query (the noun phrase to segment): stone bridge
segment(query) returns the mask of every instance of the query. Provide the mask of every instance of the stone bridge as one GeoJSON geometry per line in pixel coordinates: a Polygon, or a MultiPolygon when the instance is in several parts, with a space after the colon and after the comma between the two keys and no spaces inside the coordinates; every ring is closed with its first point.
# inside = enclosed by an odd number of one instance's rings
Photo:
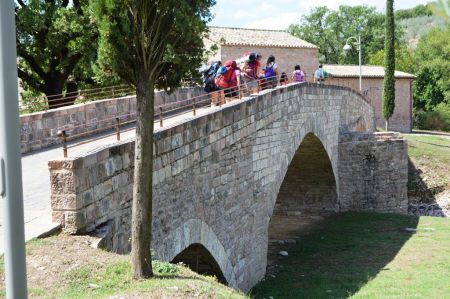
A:
{"type": "MultiPolygon", "coordinates": [[[[156,129],[154,135],[153,248],[156,258],[167,261],[182,261],[200,254],[206,269],[231,286],[246,291],[263,278],[266,270],[268,243],[268,227],[274,213],[285,215],[324,214],[360,210],[407,213],[407,165],[406,142],[395,133],[374,133],[374,111],[362,96],[345,87],[299,84],[264,91],[257,95],[232,102],[218,109],[167,127],[156,129]]],[[[61,223],[67,233],[95,232],[103,237],[100,245],[120,253],[129,252],[131,208],[133,178],[134,140],[128,140],[73,158],[49,162],[51,178],[53,219],[61,223]]]]}

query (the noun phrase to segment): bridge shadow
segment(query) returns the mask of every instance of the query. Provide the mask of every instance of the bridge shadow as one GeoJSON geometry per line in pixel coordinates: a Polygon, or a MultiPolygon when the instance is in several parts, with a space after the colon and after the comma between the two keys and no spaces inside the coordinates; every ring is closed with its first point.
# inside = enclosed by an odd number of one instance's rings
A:
{"type": "Polygon", "coordinates": [[[315,229],[297,237],[294,242],[286,242],[277,248],[288,252],[288,256],[278,255],[274,268],[269,272],[265,279],[253,288],[250,293],[251,298],[267,298],[271,296],[275,298],[347,298],[358,292],[361,288],[380,273],[389,270],[387,266],[395,257],[403,246],[414,233],[418,223],[419,217],[391,214],[364,213],[345,213],[324,217],[322,222],[315,229]]]}

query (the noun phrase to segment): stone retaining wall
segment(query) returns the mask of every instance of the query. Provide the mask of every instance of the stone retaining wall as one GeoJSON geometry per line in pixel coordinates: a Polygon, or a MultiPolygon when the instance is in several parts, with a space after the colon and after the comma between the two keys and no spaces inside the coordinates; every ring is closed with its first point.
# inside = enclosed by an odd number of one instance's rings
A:
{"type": "MultiPolygon", "coordinates": [[[[59,108],[47,111],[37,112],[20,116],[21,136],[21,152],[24,153],[45,148],[62,142],[57,135],[58,130],[66,130],[69,136],[87,132],[97,129],[102,129],[109,130],[111,126],[116,124],[115,117],[120,117],[120,122],[125,122],[135,118],[136,104],[136,98],[132,96],[120,98],[96,101],[59,108]]],[[[164,111],[184,106],[188,103],[180,101],[204,94],[203,88],[196,88],[181,88],[171,94],[161,91],[155,93],[155,107],[162,106],[164,111]]]]}
{"type": "MultiPolygon", "coordinates": [[[[312,84],[297,84],[273,90],[265,90],[258,96],[236,101],[219,108],[212,108],[208,114],[189,118],[184,122],[161,128],[156,128],[154,135],[153,237],[152,246],[157,258],[170,261],[190,245],[200,242],[216,260],[229,284],[245,291],[265,276],[267,257],[268,228],[280,187],[288,170],[288,166],[306,135],[313,134],[328,155],[337,186],[339,187],[339,131],[363,129],[374,131],[373,110],[361,96],[346,88],[329,86],[323,87],[312,84]],[[354,113],[348,105],[361,108],[354,113]]],[[[63,224],[63,229],[70,233],[92,231],[100,226],[105,236],[105,246],[120,252],[129,250],[133,158],[134,142],[123,142],[71,159],[49,162],[51,178],[53,219],[63,224]]]]}
{"type": "Polygon", "coordinates": [[[340,199],[341,211],[368,211],[406,213],[408,212],[407,185],[408,179],[408,169],[407,142],[397,133],[381,133],[367,134],[347,133],[340,135],[339,144],[339,157],[340,199]]]}

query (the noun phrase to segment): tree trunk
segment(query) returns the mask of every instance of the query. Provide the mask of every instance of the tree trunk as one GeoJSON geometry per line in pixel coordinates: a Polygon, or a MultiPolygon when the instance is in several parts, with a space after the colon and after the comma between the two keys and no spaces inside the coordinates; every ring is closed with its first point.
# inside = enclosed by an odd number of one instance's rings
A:
{"type": "Polygon", "coordinates": [[[63,95],[62,96],[64,85],[64,84],[60,78],[49,77],[45,82],[41,91],[47,96],[48,103],[49,109],[53,109],[58,108],[64,106],[64,99],[62,99],[63,95]]]}
{"type": "Polygon", "coordinates": [[[388,126],[389,128],[389,119],[386,119],[385,126],[385,131],[389,131],[388,126]]]}
{"type": "Polygon", "coordinates": [[[73,105],[75,100],[78,95],[76,93],[78,86],[73,82],[67,82],[63,79],[61,74],[55,74],[50,78],[48,78],[40,91],[44,93],[47,97],[49,109],[54,109],[62,107],[67,106],[73,105]],[[63,96],[64,88],[65,83],[67,86],[67,92],[68,92],[67,96],[63,96]]]}
{"type": "Polygon", "coordinates": [[[153,134],[154,122],[153,118],[154,112],[154,94],[153,83],[144,83],[140,82],[137,87],[137,108],[136,131],[135,153],[133,197],[132,214],[132,261],[133,277],[136,279],[143,279],[153,276],[151,260],[151,253],[150,249],[152,228],[152,187],[153,165],[153,134]]]}

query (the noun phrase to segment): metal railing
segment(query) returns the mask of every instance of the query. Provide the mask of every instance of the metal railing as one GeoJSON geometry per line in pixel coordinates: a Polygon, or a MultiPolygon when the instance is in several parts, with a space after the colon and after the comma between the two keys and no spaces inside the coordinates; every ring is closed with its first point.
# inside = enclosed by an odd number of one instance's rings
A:
{"type": "MultiPolygon", "coordinates": [[[[190,111],[194,117],[197,116],[200,109],[210,107],[221,107],[227,103],[234,101],[240,100],[253,94],[257,94],[262,90],[274,88],[276,86],[286,86],[291,83],[296,83],[291,81],[291,78],[287,81],[280,83],[280,76],[276,76],[271,78],[256,80],[256,87],[250,88],[251,83],[241,83],[229,88],[219,90],[183,100],[155,106],[155,113],[153,116],[154,121],[159,123],[159,127],[163,128],[165,120],[181,115],[186,115],[190,111]]],[[[64,158],[68,158],[68,149],[106,137],[115,135],[117,141],[121,141],[121,127],[136,122],[136,112],[131,112],[127,114],[118,115],[99,121],[95,121],[68,128],[63,127],[59,128],[57,135],[61,138],[62,148],[63,148],[64,158]],[[86,140],[72,145],[67,145],[70,141],[108,130],[114,130],[114,132],[103,136],[86,140]],[[105,126],[69,136],[68,130],[74,131],[78,128],[93,126],[98,127],[99,123],[112,123],[105,126]]],[[[334,78],[328,82],[334,84],[330,84],[326,81],[320,82],[320,84],[329,85],[337,85],[349,87],[362,96],[368,103],[367,97],[371,90],[371,88],[361,93],[350,86],[347,85],[350,81],[346,79],[334,78]]],[[[305,76],[305,82],[311,83],[315,81],[312,76],[305,76]]]]}
{"type": "Polygon", "coordinates": [[[117,86],[112,86],[88,89],[74,91],[61,94],[45,95],[29,98],[22,98],[21,110],[34,112],[39,111],[46,111],[50,109],[58,108],[79,103],[84,103],[98,100],[111,99],[124,96],[133,95],[135,94],[135,89],[128,85],[115,85],[117,86]]]}

